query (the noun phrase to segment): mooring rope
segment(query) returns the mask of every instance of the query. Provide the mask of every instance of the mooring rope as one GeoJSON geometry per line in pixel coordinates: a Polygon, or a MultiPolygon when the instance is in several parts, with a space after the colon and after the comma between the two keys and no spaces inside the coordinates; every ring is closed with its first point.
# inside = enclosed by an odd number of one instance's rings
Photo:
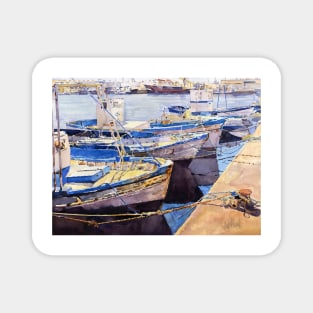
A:
{"type": "MultiPolygon", "coordinates": [[[[192,209],[199,204],[204,205],[212,205],[227,208],[225,207],[230,206],[231,201],[237,197],[244,202],[244,207],[242,210],[245,216],[250,214],[246,212],[246,205],[250,200],[258,208],[262,203],[251,198],[246,198],[242,196],[238,192],[234,191],[229,191],[227,192],[223,192],[209,193],[205,195],[195,202],[177,207],[149,212],[133,213],[109,214],[89,214],[73,213],[53,212],[54,217],[62,218],[68,220],[89,224],[98,227],[103,224],[108,224],[129,221],[146,218],[157,215],[160,216],[185,209],[192,209]],[[94,220],[86,220],[80,219],[77,217],[124,217],[126,218],[115,220],[98,222],[94,220]],[[221,200],[223,204],[209,203],[217,200],[221,200]]],[[[235,208],[231,206],[231,208],[235,208]]]]}

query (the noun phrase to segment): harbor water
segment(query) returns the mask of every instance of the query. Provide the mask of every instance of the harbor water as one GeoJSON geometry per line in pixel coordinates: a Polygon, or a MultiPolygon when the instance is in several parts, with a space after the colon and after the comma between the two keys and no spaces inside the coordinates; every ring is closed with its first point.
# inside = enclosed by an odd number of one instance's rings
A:
{"type": "MultiPolygon", "coordinates": [[[[190,98],[189,94],[170,94],[166,95],[160,94],[127,94],[123,95],[107,95],[111,98],[123,98],[125,102],[125,121],[145,121],[159,118],[166,107],[173,105],[188,106],[190,102],[190,98]]],[[[60,125],[61,129],[66,127],[66,123],[71,121],[96,118],[96,105],[95,100],[88,95],[59,95],[60,125]]],[[[239,96],[223,95],[214,95],[213,102],[213,108],[229,108],[241,106],[247,106],[258,100],[258,96],[254,95],[239,96]]]]}

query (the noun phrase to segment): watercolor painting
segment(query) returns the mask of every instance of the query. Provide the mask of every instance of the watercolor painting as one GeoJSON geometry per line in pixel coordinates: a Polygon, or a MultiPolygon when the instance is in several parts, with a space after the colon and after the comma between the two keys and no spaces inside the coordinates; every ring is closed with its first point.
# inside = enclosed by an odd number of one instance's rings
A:
{"type": "Polygon", "coordinates": [[[32,239],[37,250],[50,255],[265,255],[276,249],[281,238],[281,74],[277,65],[266,58],[204,58],[142,57],[64,58],[54,57],[40,61],[34,69],[32,76],[32,239]]]}
{"type": "Polygon", "coordinates": [[[52,138],[52,236],[66,235],[261,235],[261,78],[257,77],[145,77],[52,77],[53,129],[52,138]]]}

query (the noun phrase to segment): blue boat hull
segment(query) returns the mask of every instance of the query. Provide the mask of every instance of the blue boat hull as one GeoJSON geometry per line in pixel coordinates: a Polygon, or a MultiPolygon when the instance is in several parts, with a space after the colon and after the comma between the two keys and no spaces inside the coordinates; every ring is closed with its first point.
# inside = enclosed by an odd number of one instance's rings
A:
{"type": "Polygon", "coordinates": [[[104,158],[109,157],[116,157],[118,154],[118,150],[122,147],[128,155],[133,155],[138,157],[142,157],[146,156],[151,157],[156,157],[173,160],[191,159],[195,158],[208,138],[208,133],[202,133],[192,136],[177,136],[177,140],[174,139],[168,136],[154,137],[146,139],[141,138],[136,140],[132,139],[122,139],[122,145],[110,144],[105,143],[105,139],[102,143],[101,139],[91,140],[80,140],[72,144],[76,145],[71,149],[72,157],[73,158],[81,157],[87,159],[91,157],[100,156],[104,158]]]}
{"type": "MultiPolygon", "coordinates": [[[[127,130],[123,128],[118,129],[118,133],[122,136],[132,137],[137,138],[146,138],[151,137],[156,135],[167,134],[174,134],[184,132],[191,133],[195,132],[208,131],[212,129],[220,128],[225,122],[225,118],[218,117],[216,118],[204,121],[190,120],[174,121],[170,121],[164,120],[150,123],[150,127],[139,130],[127,130]]],[[[72,132],[76,130],[84,131],[88,131],[92,132],[96,136],[111,136],[111,129],[96,129],[96,120],[86,120],[84,121],[79,121],[68,123],[67,125],[70,129],[64,129],[67,133],[68,131],[72,132]]]]}

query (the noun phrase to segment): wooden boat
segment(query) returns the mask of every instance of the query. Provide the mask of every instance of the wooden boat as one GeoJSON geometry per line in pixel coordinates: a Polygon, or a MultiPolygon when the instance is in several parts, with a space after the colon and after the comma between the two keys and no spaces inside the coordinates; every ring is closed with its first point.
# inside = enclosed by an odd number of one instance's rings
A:
{"type": "Polygon", "coordinates": [[[190,108],[187,106],[174,105],[172,106],[168,106],[167,108],[170,114],[171,113],[182,114],[188,109],[190,108]]]}
{"type": "MultiPolygon", "coordinates": [[[[226,137],[222,135],[226,132],[240,139],[244,137],[253,133],[256,129],[260,122],[260,115],[257,111],[250,107],[246,109],[242,108],[237,110],[229,110],[220,114],[226,119],[221,128],[222,134],[221,136],[226,137]]],[[[212,116],[206,112],[194,112],[190,113],[193,118],[201,116],[205,122],[206,117],[210,120],[212,116]]]]}
{"type": "Polygon", "coordinates": [[[256,105],[249,105],[251,106],[246,106],[223,108],[218,108],[214,110],[202,111],[192,112],[191,114],[194,116],[210,116],[229,117],[235,117],[233,116],[240,117],[244,117],[249,116],[253,114],[261,112],[260,111],[260,107],[256,105]]]}
{"type": "MultiPolygon", "coordinates": [[[[225,133],[229,133],[233,136],[241,139],[242,138],[253,133],[256,129],[260,122],[261,116],[259,112],[253,108],[247,107],[248,108],[243,108],[236,110],[230,110],[221,113],[217,113],[217,116],[226,118],[221,128],[222,134],[221,136],[224,137],[225,133]]],[[[208,117],[209,121],[212,116],[206,112],[195,112],[199,114],[190,113],[192,117],[201,116],[205,122],[208,117]]]]}
{"type": "Polygon", "coordinates": [[[140,128],[138,127],[135,129],[129,128],[125,128],[123,124],[111,126],[108,124],[104,124],[100,127],[97,126],[97,119],[83,120],[75,121],[67,123],[68,130],[90,131],[96,135],[111,135],[113,127],[117,129],[122,136],[127,135],[137,138],[144,138],[159,135],[169,135],[181,133],[190,133],[207,131],[220,129],[225,121],[225,118],[219,117],[213,117],[210,119],[206,118],[205,120],[200,117],[199,118],[178,120],[177,116],[165,115],[159,119],[153,120],[147,123],[140,128]]]}
{"type": "Polygon", "coordinates": [[[197,118],[191,119],[190,116],[185,116],[181,118],[174,115],[167,114],[163,114],[160,119],[157,119],[153,121],[150,121],[150,127],[142,130],[148,132],[156,134],[160,134],[175,133],[183,131],[187,133],[192,133],[202,131],[208,131],[213,129],[217,129],[223,125],[225,121],[225,118],[215,117],[203,119],[201,118],[197,118]]]}
{"type": "Polygon", "coordinates": [[[260,113],[261,109],[260,104],[255,102],[250,105],[239,106],[233,107],[219,107],[219,99],[215,110],[213,107],[213,93],[206,90],[190,90],[190,106],[170,106],[167,108],[170,113],[174,113],[183,115],[185,112],[190,111],[190,116],[204,116],[221,117],[240,116],[245,117],[251,115],[255,113],[260,113]]]}
{"type": "MultiPolygon", "coordinates": [[[[222,117],[226,119],[222,127],[222,137],[225,138],[225,132],[237,138],[242,138],[254,132],[260,121],[260,115],[261,109],[260,104],[254,103],[251,105],[246,106],[219,108],[213,109],[212,100],[212,95],[208,91],[200,90],[195,90],[190,93],[190,106],[185,108],[181,107],[181,113],[177,113],[175,114],[181,118],[188,115],[189,119],[196,119],[200,117],[205,121],[206,119],[210,120],[214,117],[222,117]]],[[[170,106],[168,110],[174,113],[176,109],[172,110],[170,106]]]]}
{"type": "MultiPolygon", "coordinates": [[[[195,133],[171,135],[172,136],[166,135],[156,136],[145,138],[122,138],[118,140],[108,137],[90,138],[86,137],[81,139],[71,140],[72,149],[86,149],[90,152],[96,149],[100,149],[109,154],[117,151],[121,151],[125,154],[144,157],[142,156],[158,157],[168,159],[175,161],[180,160],[186,160],[195,158],[202,147],[208,139],[208,132],[202,132],[200,133],[195,133]]],[[[82,151],[73,150],[77,153],[78,152],[82,154],[82,151]]]]}
{"type": "Polygon", "coordinates": [[[53,136],[54,143],[53,148],[54,157],[53,168],[52,196],[54,212],[94,212],[103,211],[112,213],[130,211],[132,206],[158,201],[162,201],[166,195],[172,170],[173,162],[169,160],[150,158],[140,158],[125,156],[117,156],[108,158],[106,154],[93,155],[89,153],[84,156],[77,156],[73,158],[70,153],[71,148],[69,144],[68,135],[64,132],[55,132],[53,136]]]}
{"type": "Polygon", "coordinates": [[[190,133],[206,132],[210,138],[206,142],[206,147],[215,147],[218,145],[221,134],[221,129],[226,119],[222,117],[214,117],[203,119],[200,116],[192,119],[186,118],[181,118],[174,114],[172,115],[165,113],[158,119],[149,121],[135,128],[128,128],[123,121],[115,118],[114,115],[123,116],[123,106],[121,102],[117,102],[117,99],[109,99],[105,104],[97,102],[96,107],[96,119],[84,120],[80,120],[67,123],[67,132],[71,134],[71,130],[89,131],[89,133],[93,133],[95,137],[104,136],[114,136],[117,131],[122,137],[139,138],[147,138],[155,136],[160,136],[183,135],[190,133]]]}
{"type": "Polygon", "coordinates": [[[256,129],[259,124],[260,120],[248,117],[244,118],[240,117],[231,117],[226,120],[226,121],[223,126],[223,132],[227,132],[233,136],[234,136],[241,139],[245,137],[254,133],[256,129]]]}

